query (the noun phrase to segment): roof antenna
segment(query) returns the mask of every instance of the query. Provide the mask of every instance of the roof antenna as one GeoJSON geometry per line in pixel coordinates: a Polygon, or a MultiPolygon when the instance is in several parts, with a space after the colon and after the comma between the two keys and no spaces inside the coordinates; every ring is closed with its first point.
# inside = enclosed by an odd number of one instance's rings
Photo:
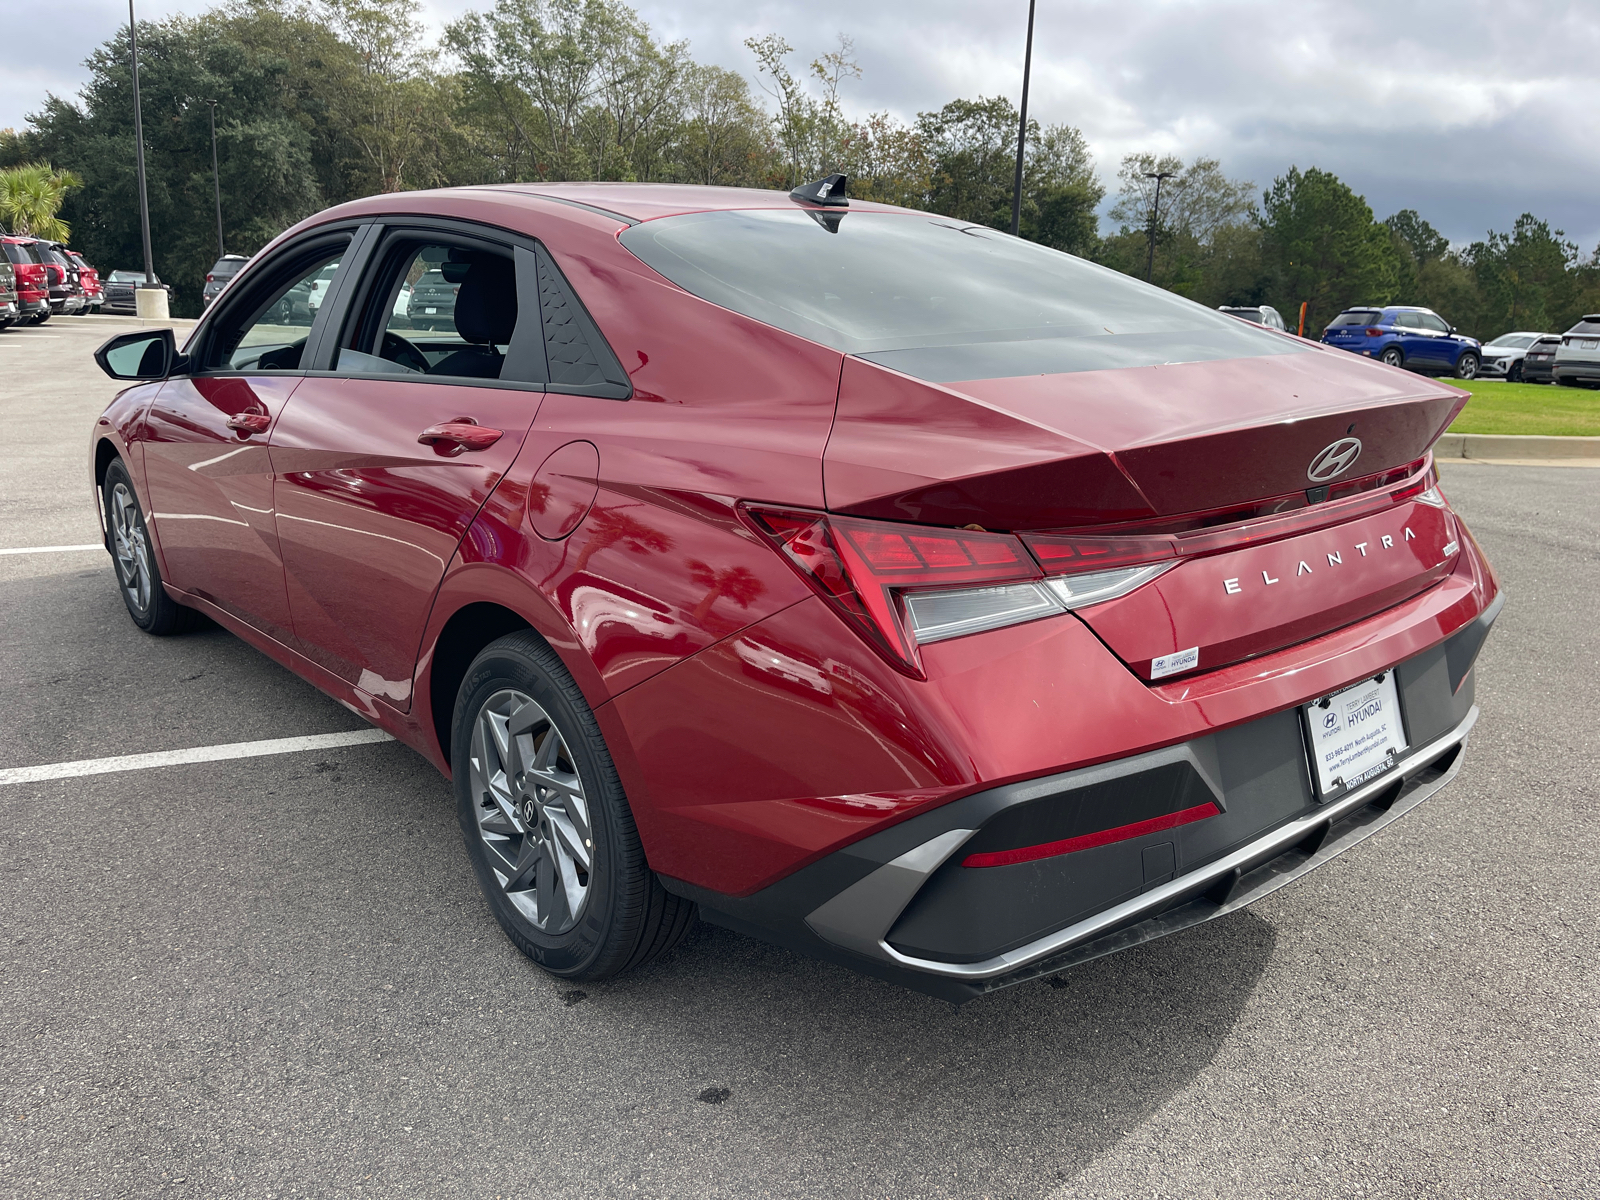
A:
{"type": "Polygon", "coordinates": [[[798,186],[789,193],[791,200],[831,207],[848,207],[849,202],[845,194],[849,180],[848,176],[836,173],[819,180],[798,186]]]}

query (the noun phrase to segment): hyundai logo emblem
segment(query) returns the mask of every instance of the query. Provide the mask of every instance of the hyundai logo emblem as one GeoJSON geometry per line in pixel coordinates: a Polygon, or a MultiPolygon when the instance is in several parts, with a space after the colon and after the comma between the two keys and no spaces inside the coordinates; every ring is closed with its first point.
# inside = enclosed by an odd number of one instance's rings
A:
{"type": "Polygon", "coordinates": [[[1362,441],[1353,437],[1347,437],[1330,444],[1314,457],[1307,472],[1308,478],[1315,483],[1321,483],[1342,474],[1356,461],[1362,450],[1362,441]]]}

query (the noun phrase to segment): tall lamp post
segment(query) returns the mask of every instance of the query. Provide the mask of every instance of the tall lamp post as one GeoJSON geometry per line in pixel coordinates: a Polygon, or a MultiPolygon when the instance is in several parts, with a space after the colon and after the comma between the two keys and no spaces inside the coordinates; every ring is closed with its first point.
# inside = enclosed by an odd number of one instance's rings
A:
{"type": "Polygon", "coordinates": [[[1024,74],[1022,87],[1011,225],[1012,236],[1019,236],[1023,180],[1024,174],[1028,100],[1031,70],[1031,56],[1035,17],[1035,0],[1029,0],[1029,9],[1025,50],[1024,74]]]}
{"type": "Polygon", "coordinates": [[[215,121],[217,100],[206,100],[210,110],[210,127],[217,229],[219,253],[219,259],[225,255],[221,204],[220,199],[220,183],[215,121]]]}
{"type": "Polygon", "coordinates": [[[1175,172],[1155,172],[1143,174],[1145,178],[1152,178],[1156,180],[1156,187],[1151,216],[1149,236],[1149,253],[1147,265],[1147,282],[1153,282],[1153,263],[1162,181],[1174,177],[1175,172]]]}
{"type": "Polygon", "coordinates": [[[137,176],[145,275],[144,287],[135,289],[136,311],[139,316],[166,317],[166,293],[157,287],[153,268],[153,255],[147,194],[145,161],[142,131],[136,25],[133,0],[129,0],[134,120],[137,176]]]}

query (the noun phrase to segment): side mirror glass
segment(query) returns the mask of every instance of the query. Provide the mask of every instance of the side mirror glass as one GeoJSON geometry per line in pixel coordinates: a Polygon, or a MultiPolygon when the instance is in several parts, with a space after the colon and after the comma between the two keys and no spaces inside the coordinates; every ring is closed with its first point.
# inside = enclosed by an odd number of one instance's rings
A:
{"type": "Polygon", "coordinates": [[[95,360],[105,373],[113,379],[129,381],[165,380],[179,363],[173,332],[169,327],[156,330],[138,331],[116,335],[103,344],[94,354],[95,360]]]}

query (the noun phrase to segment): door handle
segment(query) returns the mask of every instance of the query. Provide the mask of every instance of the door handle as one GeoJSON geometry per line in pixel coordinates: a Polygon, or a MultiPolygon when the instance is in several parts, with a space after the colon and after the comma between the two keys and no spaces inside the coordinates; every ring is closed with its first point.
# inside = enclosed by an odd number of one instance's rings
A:
{"type": "Polygon", "coordinates": [[[480,426],[470,418],[459,418],[453,421],[436,424],[425,429],[418,437],[418,443],[433,446],[436,453],[452,457],[465,451],[482,451],[496,443],[502,436],[501,430],[480,426]]]}
{"type": "Polygon", "coordinates": [[[228,429],[236,431],[243,437],[267,432],[271,424],[271,418],[267,413],[246,411],[236,414],[228,418],[225,424],[228,429]]]}

